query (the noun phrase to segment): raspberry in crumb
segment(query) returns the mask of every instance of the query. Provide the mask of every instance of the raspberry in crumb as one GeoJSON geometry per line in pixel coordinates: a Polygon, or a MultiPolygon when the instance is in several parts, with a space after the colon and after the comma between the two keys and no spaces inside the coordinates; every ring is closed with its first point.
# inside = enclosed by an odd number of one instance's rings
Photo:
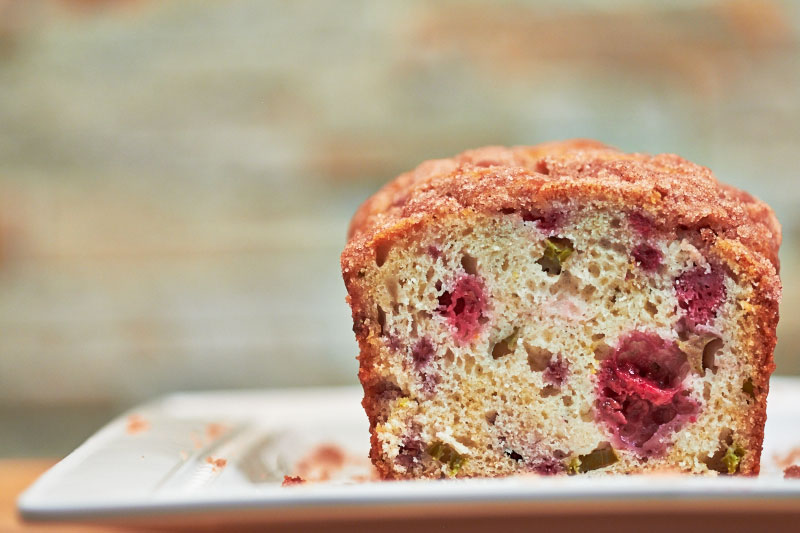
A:
{"type": "Polygon", "coordinates": [[[466,343],[472,340],[478,333],[481,328],[481,319],[484,315],[485,297],[482,279],[474,275],[468,274],[459,278],[452,290],[444,292],[438,299],[439,306],[438,311],[455,330],[455,337],[459,343],[466,343]]]}
{"type": "Polygon", "coordinates": [[[678,305],[693,324],[709,324],[714,318],[726,295],[723,274],[714,269],[707,270],[703,267],[698,266],[686,271],[675,280],[674,285],[677,293],[678,305]]]}
{"type": "Polygon", "coordinates": [[[661,252],[651,244],[643,243],[633,248],[632,255],[637,265],[647,272],[653,272],[657,270],[662,263],[663,259],[661,252]]]}

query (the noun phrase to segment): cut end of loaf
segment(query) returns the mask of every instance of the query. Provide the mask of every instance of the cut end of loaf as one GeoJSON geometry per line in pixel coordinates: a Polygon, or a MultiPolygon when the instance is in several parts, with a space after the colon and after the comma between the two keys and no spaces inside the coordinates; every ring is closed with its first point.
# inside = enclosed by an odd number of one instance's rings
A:
{"type": "Polygon", "coordinates": [[[657,231],[651,219],[643,212],[588,208],[572,213],[554,207],[553,212],[535,216],[510,210],[490,215],[468,210],[416,226],[401,237],[375,246],[375,260],[361,269],[349,286],[355,316],[361,316],[361,376],[373,436],[372,457],[385,478],[500,476],[522,473],[583,474],[669,470],[698,473],[757,473],[768,373],[753,356],[752,284],[736,275],[724,258],[698,242],[657,231]]]}

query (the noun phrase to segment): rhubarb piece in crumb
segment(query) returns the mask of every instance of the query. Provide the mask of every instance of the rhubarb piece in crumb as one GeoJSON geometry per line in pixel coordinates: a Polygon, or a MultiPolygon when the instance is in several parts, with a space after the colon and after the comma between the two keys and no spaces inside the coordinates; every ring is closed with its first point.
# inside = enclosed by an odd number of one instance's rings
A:
{"type": "Polygon", "coordinates": [[[545,250],[543,256],[536,262],[543,268],[541,269],[551,275],[558,275],[561,273],[563,264],[572,254],[574,250],[573,244],[569,239],[563,238],[549,238],[545,240],[545,250]]]}
{"type": "Polygon", "coordinates": [[[426,451],[434,459],[447,466],[447,472],[451,477],[456,475],[465,463],[466,458],[457,452],[449,445],[440,441],[436,441],[430,445],[426,451]]]}

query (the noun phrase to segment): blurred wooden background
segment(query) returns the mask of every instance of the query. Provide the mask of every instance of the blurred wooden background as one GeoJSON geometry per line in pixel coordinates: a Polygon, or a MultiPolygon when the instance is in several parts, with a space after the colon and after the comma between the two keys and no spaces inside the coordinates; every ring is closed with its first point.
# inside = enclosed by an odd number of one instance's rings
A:
{"type": "Polygon", "coordinates": [[[422,2],[228,0],[217,2],[0,0],[0,456],[66,452],[110,415],[141,400],[173,390],[355,383],[356,349],[337,265],[348,219],[359,203],[382,183],[425,158],[445,156],[482,144],[525,144],[576,136],[595,137],[630,151],[675,152],[712,168],[721,179],[745,188],[774,205],[784,226],[783,270],[786,289],[777,358],[780,373],[799,373],[800,280],[798,276],[800,107],[800,3],[788,1],[512,1],[422,2]]]}

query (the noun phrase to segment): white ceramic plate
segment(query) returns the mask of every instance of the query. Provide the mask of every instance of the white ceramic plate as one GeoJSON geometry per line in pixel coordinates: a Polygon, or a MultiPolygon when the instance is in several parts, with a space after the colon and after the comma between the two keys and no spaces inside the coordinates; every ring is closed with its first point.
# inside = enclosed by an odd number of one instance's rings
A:
{"type": "Polygon", "coordinates": [[[402,482],[392,483],[353,481],[369,477],[367,421],[360,406],[361,392],[358,388],[244,392],[218,392],[178,394],[142,406],[111,422],[48,472],[18,499],[20,514],[28,521],[124,521],[136,520],[181,521],[212,515],[233,521],[244,520],[262,523],[327,519],[338,517],[399,517],[502,512],[533,514],[546,512],[602,510],[624,505],[625,509],[670,508],[717,509],[721,500],[737,509],[800,509],[800,480],[783,480],[780,460],[800,446],[800,379],[772,378],[761,477],[754,479],[677,476],[569,477],[521,477],[505,479],[402,482]],[[311,478],[327,470],[331,481],[282,488],[283,475],[297,473],[298,465],[311,478]],[[330,445],[327,452],[313,452],[321,445],[330,445]]]}

